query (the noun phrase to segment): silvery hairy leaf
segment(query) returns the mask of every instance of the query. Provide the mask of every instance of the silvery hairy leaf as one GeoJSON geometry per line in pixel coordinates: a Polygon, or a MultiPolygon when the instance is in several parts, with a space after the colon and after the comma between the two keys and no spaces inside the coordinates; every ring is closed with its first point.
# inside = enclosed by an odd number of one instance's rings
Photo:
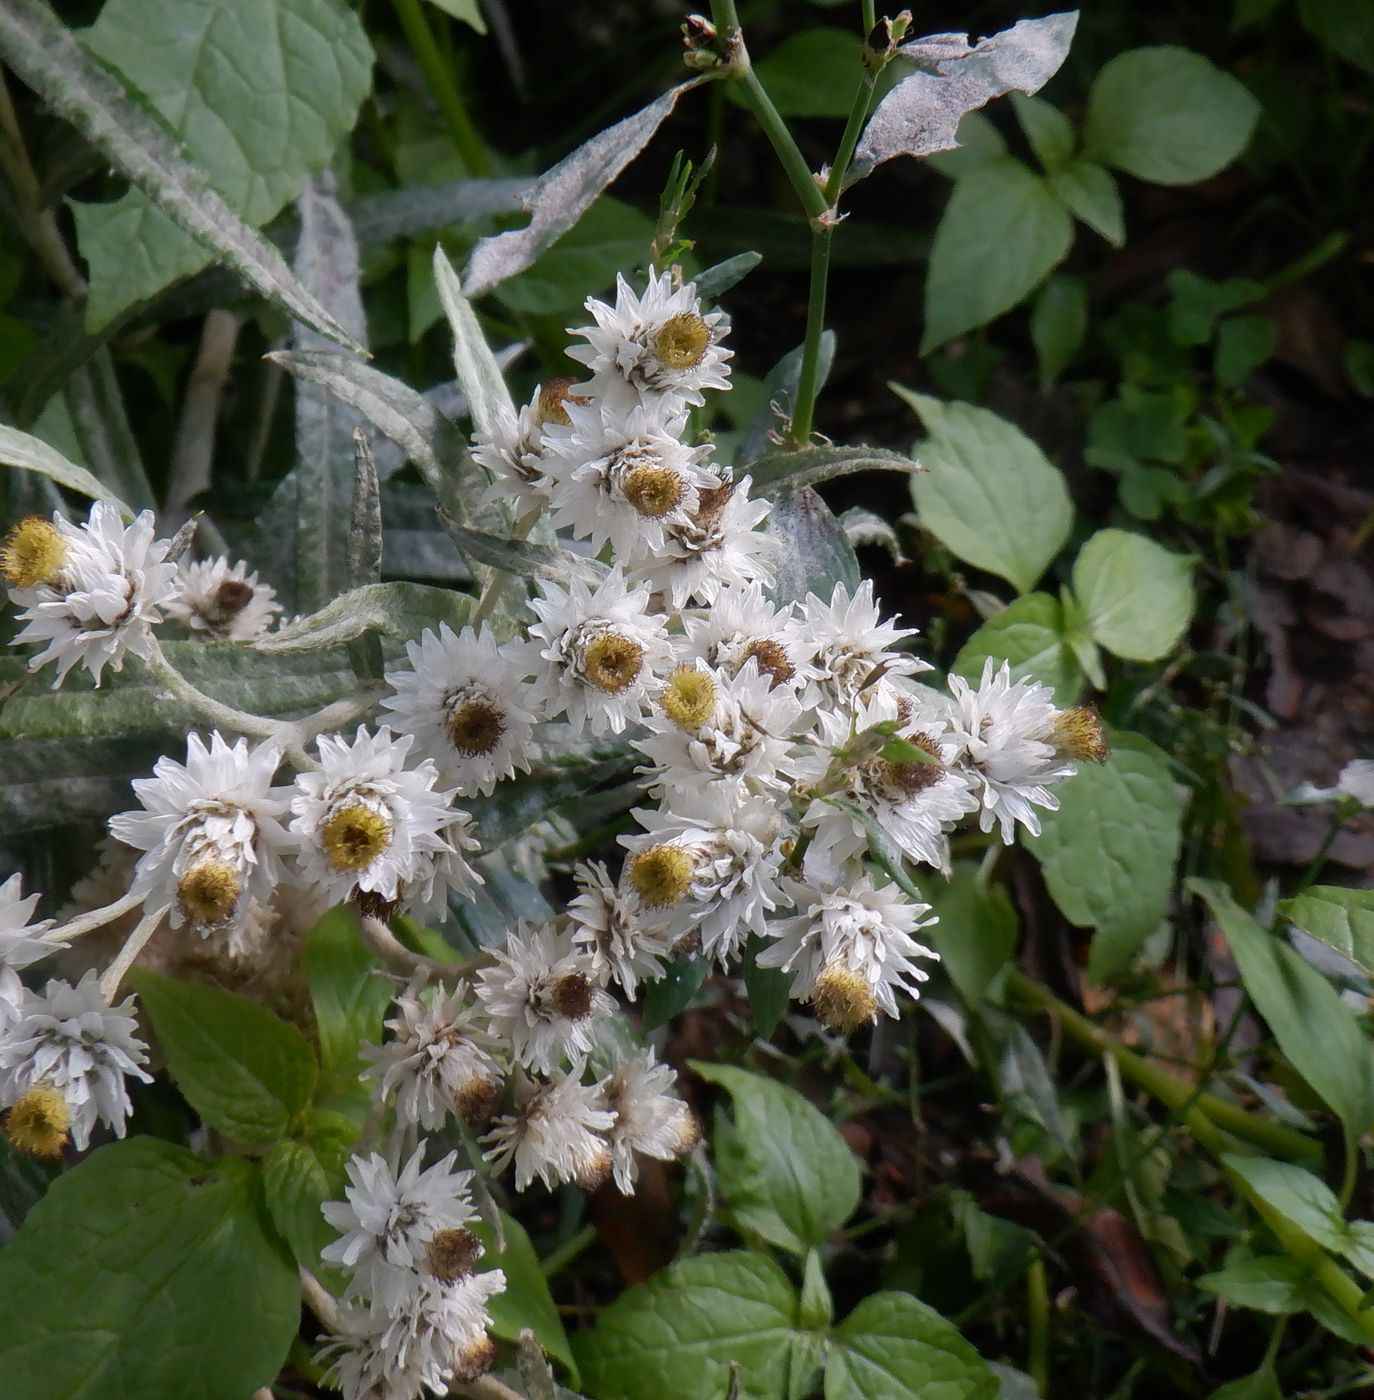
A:
{"type": "Polygon", "coordinates": [[[128,507],[90,473],[87,469],[69,461],[65,456],[40,439],[8,426],[0,425],[0,464],[11,466],[40,473],[61,485],[91,498],[112,500],[126,517],[132,514],[128,507]]]}
{"type": "Polygon", "coordinates": [[[415,638],[426,628],[446,622],[458,631],[465,623],[472,606],[472,597],[452,590],[408,582],[371,583],[341,595],[316,612],[297,619],[252,643],[254,652],[277,654],[310,651],[342,644],[371,631],[393,638],[415,638]]]}
{"type": "Polygon", "coordinates": [[[864,446],[813,445],[764,453],[749,464],[754,496],[773,499],[804,486],[812,486],[834,477],[872,470],[895,471],[908,473],[919,470],[919,464],[909,456],[886,449],[864,446]]]}
{"type": "Polygon", "coordinates": [[[454,336],[454,360],[457,379],[466,396],[473,423],[478,431],[489,438],[498,435],[502,420],[513,420],[516,409],[496,358],[487,343],[470,302],[456,273],[441,246],[436,244],[433,263],[435,280],[441,303],[454,336]]]}
{"type": "Polygon", "coordinates": [[[112,73],[86,55],[72,35],[41,0],[7,0],[0,8],[0,53],[22,79],[180,227],[204,244],[270,301],[332,339],[354,350],[360,348],[315,298],[299,284],[276,249],[239,217],[184,157],[162,123],[131,96],[112,73]]]}
{"type": "Polygon", "coordinates": [[[573,579],[580,579],[594,586],[604,579],[608,571],[606,566],[592,558],[576,554],[564,548],[523,540],[502,538],[480,530],[468,528],[453,520],[441,509],[439,519],[466,559],[524,578],[547,578],[564,583],[573,579]]]}
{"type": "Polygon", "coordinates": [[[970,46],[967,34],[944,34],[916,40],[899,48],[899,58],[917,64],[923,69],[903,79],[882,99],[863,132],[846,180],[846,186],[865,178],[882,162],[900,155],[922,157],[956,148],[958,123],[964,115],[1013,90],[1033,95],[1053,76],[1065,59],[1077,24],[1078,12],[1067,12],[1019,22],[1010,28],[970,46]]]}
{"type": "Polygon", "coordinates": [[[526,191],[521,204],[532,216],[528,226],[483,238],[475,247],[462,277],[467,297],[479,297],[530,266],[538,255],[571,228],[599,195],[641,151],[674,108],[681,95],[705,80],[699,77],[677,85],[637,113],[600,132],[538,178],[526,191]]]}
{"type": "Polygon", "coordinates": [[[364,431],[359,427],[353,431],[354,461],[354,478],[350,527],[348,539],[348,587],[356,588],[380,581],[383,533],[379,483],[376,466],[364,431]]]}

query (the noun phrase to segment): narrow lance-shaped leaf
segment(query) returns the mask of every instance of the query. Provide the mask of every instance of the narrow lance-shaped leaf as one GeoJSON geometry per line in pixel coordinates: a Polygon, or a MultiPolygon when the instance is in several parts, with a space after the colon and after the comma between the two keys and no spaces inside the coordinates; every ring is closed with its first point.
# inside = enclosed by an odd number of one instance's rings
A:
{"type": "Polygon", "coordinates": [[[466,395],[474,425],[483,435],[494,436],[503,418],[514,419],[515,407],[496,358],[488,345],[458,276],[441,247],[436,245],[434,255],[434,275],[441,302],[454,336],[454,361],[457,380],[466,395]]]}
{"type": "Polygon", "coordinates": [[[8,0],[0,9],[0,53],[18,75],[179,226],[203,243],[269,300],[300,320],[353,350],[361,349],[295,277],[272,245],[249,227],[186,160],[162,124],[127,93],[114,75],[89,58],[47,5],[37,0],[8,0]]]}
{"type": "Polygon", "coordinates": [[[607,567],[595,560],[555,546],[513,539],[503,539],[485,532],[465,527],[452,520],[441,509],[439,518],[446,531],[469,560],[524,578],[548,578],[563,582],[577,578],[595,585],[605,577],[607,567]]]}
{"type": "Polygon", "coordinates": [[[936,35],[901,46],[898,56],[934,70],[915,73],[898,83],[880,102],[863,133],[850,168],[846,185],[867,177],[880,163],[899,155],[922,157],[956,148],[958,122],[966,114],[1011,91],[1034,94],[1056,73],[1067,55],[1077,22],[1077,11],[1023,21],[970,47],[967,34],[936,35]]]}
{"type": "Polygon", "coordinates": [[[132,515],[130,509],[86,469],[71,462],[62,454],[40,439],[11,427],[0,425],[0,463],[22,469],[37,472],[63,486],[94,499],[112,500],[126,517],[132,515]]]}
{"type": "Polygon", "coordinates": [[[354,450],[354,479],[351,518],[348,545],[347,578],[349,588],[354,589],[380,581],[381,575],[383,533],[379,483],[376,466],[364,430],[355,427],[352,435],[354,450]]]}
{"type": "Polygon", "coordinates": [[[876,470],[909,473],[920,469],[918,463],[909,456],[885,449],[863,446],[811,446],[764,454],[749,464],[754,496],[773,498],[804,486],[813,486],[832,478],[858,472],[876,470]]]}
{"type": "Polygon", "coordinates": [[[705,80],[696,78],[672,88],[642,110],[599,133],[537,179],[524,195],[523,204],[533,217],[524,229],[508,231],[482,239],[473,251],[462,278],[469,298],[479,297],[531,265],[535,257],[575,224],[596,198],[642,150],[685,92],[705,80]]]}

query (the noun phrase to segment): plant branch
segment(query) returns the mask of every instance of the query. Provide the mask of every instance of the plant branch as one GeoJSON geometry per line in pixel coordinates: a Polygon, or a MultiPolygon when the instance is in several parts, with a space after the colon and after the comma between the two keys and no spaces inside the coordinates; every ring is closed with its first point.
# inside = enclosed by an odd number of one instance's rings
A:
{"type": "Polygon", "coordinates": [[[100,979],[100,990],[106,1001],[112,1003],[121,983],[138,956],[157,930],[171,906],[161,905],[147,913],[131,932],[117,955],[100,979]]]}
{"type": "Polygon", "coordinates": [[[57,946],[65,946],[88,933],[104,927],[142,904],[143,896],[130,893],[111,903],[74,918],[42,935],[45,940],[57,946]]]}
{"type": "Polygon", "coordinates": [[[410,45],[460,156],[470,172],[475,176],[488,177],[493,173],[491,162],[454,81],[450,66],[441,53],[419,0],[393,0],[393,5],[410,45]]]}

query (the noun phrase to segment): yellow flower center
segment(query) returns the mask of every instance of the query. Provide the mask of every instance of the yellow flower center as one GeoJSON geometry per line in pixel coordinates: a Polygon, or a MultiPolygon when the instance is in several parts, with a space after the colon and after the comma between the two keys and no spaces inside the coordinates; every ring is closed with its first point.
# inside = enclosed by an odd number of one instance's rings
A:
{"type": "Polygon", "coordinates": [[[677,904],[688,892],[697,867],[697,858],[683,846],[662,844],[642,850],[632,858],[628,866],[627,879],[643,904],[651,908],[666,908],[677,904]]]}
{"type": "Polygon", "coordinates": [[[875,1019],[879,1007],[864,976],[839,962],[826,965],[818,976],[811,997],[812,1005],[825,1025],[836,1032],[847,1033],[875,1019]]]}
{"type": "Polygon", "coordinates": [[[1103,763],[1109,755],[1110,747],[1096,707],[1091,704],[1058,711],[1052,725],[1050,741],[1058,754],[1072,759],[1103,763]]]}
{"type": "Polygon", "coordinates": [[[715,711],[716,689],[713,678],[707,673],[688,666],[681,666],[674,670],[666,682],[661,701],[662,709],[672,722],[685,730],[696,730],[709,721],[715,711]]]}
{"type": "Polygon", "coordinates": [[[624,691],[634,683],[643,669],[644,649],[633,639],[615,632],[605,632],[587,646],[582,659],[582,669],[589,683],[603,692],[614,694],[624,691]]]}
{"type": "Polygon", "coordinates": [[[630,472],[622,487],[623,494],[638,514],[650,519],[658,519],[668,514],[680,505],[685,495],[685,485],[681,476],[670,468],[661,466],[640,466],[630,472]]]}
{"type": "Polygon", "coordinates": [[[177,887],[178,906],[184,915],[194,923],[208,925],[219,924],[231,915],[239,899],[242,889],[238,873],[232,865],[224,860],[212,858],[195,865],[182,876],[177,887]]]}
{"type": "Polygon", "coordinates": [[[473,1274],[475,1264],[482,1254],[482,1246],[475,1233],[463,1228],[451,1228],[438,1231],[430,1240],[426,1253],[426,1263],[429,1273],[442,1284],[450,1285],[473,1274]]]}
{"type": "Polygon", "coordinates": [[[569,402],[581,405],[589,402],[585,397],[569,392],[575,382],[571,377],[556,377],[544,382],[539,389],[537,399],[537,413],[541,425],[551,423],[568,426],[571,421],[565,405],[569,402]]]}
{"type": "Polygon", "coordinates": [[[704,319],[696,313],[680,313],[668,319],[654,336],[653,349],[659,360],[668,367],[677,370],[689,369],[700,363],[711,344],[711,331],[704,319]]]}
{"type": "Polygon", "coordinates": [[[20,521],[10,532],[0,550],[0,574],[9,585],[18,588],[30,588],[56,582],[66,557],[66,545],[60,533],[51,521],[37,516],[30,516],[20,521]]]}
{"type": "Polygon", "coordinates": [[[9,1111],[4,1122],[5,1134],[14,1147],[31,1156],[46,1158],[58,1157],[67,1143],[70,1124],[70,1111],[65,1096],[51,1084],[39,1083],[22,1095],[9,1111]]]}
{"type": "Polygon", "coordinates": [[[449,739],[457,750],[465,756],[472,757],[491,753],[498,745],[506,729],[505,714],[487,699],[473,699],[454,708],[447,717],[446,726],[449,739]]]}
{"type": "Polygon", "coordinates": [[[759,639],[749,643],[741,655],[741,667],[753,657],[761,673],[767,673],[771,678],[770,689],[786,682],[795,675],[795,668],[784,646],[774,639],[759,639]]]}
{"type": "Polygon", "coordinates": [[[322,843],[331,864],[336,871],[349,872],[364,870],[389,847],[391,836],[391,825],[383,815],[360,803],[340,809],[325,822],[320,833],[322,843]]]}

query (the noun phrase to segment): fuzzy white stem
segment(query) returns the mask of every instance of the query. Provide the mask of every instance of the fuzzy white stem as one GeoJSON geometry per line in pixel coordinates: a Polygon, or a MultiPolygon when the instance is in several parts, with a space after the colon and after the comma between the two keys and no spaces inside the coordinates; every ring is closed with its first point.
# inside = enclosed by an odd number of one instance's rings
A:
{"type": "Polygon", "coordinates": [[[337,1302],[312,1273],[301,1266],[299,1273],[302,1295],[307,1306],[325,1328],[332,1333],[340,1333],[342,1329],[342,1321],[337,1302]]]}
{"type": "Polygon", "coordinates": [[[49,930],[42,935],[45,941],[64,946],[84,935],[105,926],[141,905],[144,897],[130,893],[111,903],[76,917],[64,924],[49,930]]]}
{"type": "Polygon", "coordinates": [[[107,1003],[112,1003],[121,982],[168,912],[170,905],[162,905],[146,914],[130,933],[123,946],[100,980],[100,990],[107,1003]]]}

